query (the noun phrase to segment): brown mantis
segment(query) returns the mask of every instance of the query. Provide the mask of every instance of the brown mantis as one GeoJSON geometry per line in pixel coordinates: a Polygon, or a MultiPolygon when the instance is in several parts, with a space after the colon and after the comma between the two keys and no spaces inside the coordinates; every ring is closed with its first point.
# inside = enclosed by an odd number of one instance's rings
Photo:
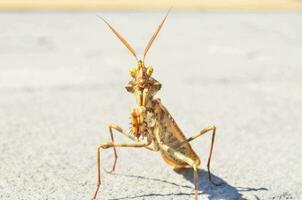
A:
{"type": "Polygon", "coordinates": [[[131,120],[131,125],[129,133],[125,131],[120,127],[112,123],[108,125],[111,141],[112,142],[102,143],[97,147],[97,187],[92,199],[95,200],[101,185],[100,172],[100,151],[103,149],[113,148],[114,154],[114,162],[110,173],[114,171],[116,166],[118,157],[116,149],[122,147],[145,148],[151,151],[160,152],[164,161],[169,165],[175,168],[192,168],[194,173],[195,195],[195,200],[198,200],[198,177],[197,168],[201,162],[198,156],[194,151],[189,143],[207,132],[211,131],[212,135],[210,151],[207,165],[209,180],[215,185],[219,185],[213,182],[210,170],[210,165],[215,137],[216,127],[212,125],[202,130],[195,135],[187,139],[182,132],[168,111],[163,105],[159,99],[154,98],[154,96],[161,88],[161,83],[152,77],[153,67],[146,67],[144,61],[147,53],[163,25],[168,15],[168,12],[149,41],[145,49],[143,59],[139,60],[134,49],[129,44],[105,19],[101,18],[109,27],[113,32],[127,48],[135,58],[137,62],[137,66],[129,70],[132,79],[129,82],[126,87],[127,91],[135,95],[138,107],[131,110],[130,116],[131,120]],[[119,143],[115,142],[113,134],[113,129],[132,140],[132,143],[119,143]]]}

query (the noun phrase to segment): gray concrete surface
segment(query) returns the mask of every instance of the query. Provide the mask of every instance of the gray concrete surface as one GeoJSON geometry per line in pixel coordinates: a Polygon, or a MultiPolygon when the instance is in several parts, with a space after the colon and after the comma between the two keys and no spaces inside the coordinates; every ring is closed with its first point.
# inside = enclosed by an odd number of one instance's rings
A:
{"type": "MultiPolygon", "coordinates": [[[[225,182],[224,186],[214,187],[207,181],[206,164],[210,141],[210,134],[191,143],[203,160],[200,172],[200,199],[269,199],[302,199],[302,145],[301,141],[302,121],[302,13],[190,13],[172,12],[160,36],[151,49],[146,63],[155,67],[154,75],[164,86],[158,95],[186,134],[190,136],[210,124],[215,124],[218,128],[212,166],[215,181],[225,182]]],[[[7,12],[0,15],[0,200],[11,200],[77,200],[90,199],[96,187],[96,147],[100,142],[109,141],[107,122],[114,122],[128,129],[129,108],[135,107],[134,98],[125,91],[124,87],[129,79],[128,68],[135,65],[135,61],[108,29],[95,15],[99,14],[110,20],[138,51],[141,53],[164,13],[119,12],[55,13],[7,12]]],[[[119,159],[116,173],[112,175],[102,174],[104,180],[99,199],[109,200],[135,199],[174,200],[193,199],[193,183],[191,171],[176,172],[164,163],[159,154],[137,149],[119,149],[119,159]]],[[[112,163],[112,150],[102,152],[102,165],[108,169],[112,163]]],[[[128,141],[121,136],[116,134],[117,141],[128,141]]]]}

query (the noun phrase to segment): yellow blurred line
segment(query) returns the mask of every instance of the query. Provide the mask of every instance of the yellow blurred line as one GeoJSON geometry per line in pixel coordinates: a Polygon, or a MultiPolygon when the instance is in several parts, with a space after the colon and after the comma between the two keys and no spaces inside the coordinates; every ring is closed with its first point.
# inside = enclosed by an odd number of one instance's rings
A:
{"type": "Polygon", "coordinates": [[[48,0],[40,1],[13,1],[15,0],[6,1],[0,0],[0,10],[87,10],[110,9],[137,9],[141,10],[158,9],[166,9],[173,6],[173,9],[180,10],[236,10],[259,11],[263,10],[288,11],[302,11],[302,1],[282,0],[266,0],[261,1],[257,0],[245,0],[240,1],[228,0],[207,0],[203,1],[191,0],[184,1],[186,0],[162,1],[144,1],[144,2],[137,0],[115,0],[83,1],[52,1],[48,0]]]}

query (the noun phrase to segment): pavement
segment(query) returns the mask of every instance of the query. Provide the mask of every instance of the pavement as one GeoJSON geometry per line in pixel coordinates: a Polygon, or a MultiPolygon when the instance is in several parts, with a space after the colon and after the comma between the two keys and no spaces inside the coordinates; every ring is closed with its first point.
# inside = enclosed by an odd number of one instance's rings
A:
{"type": "MultiPolygon", "coordinates": [[[[188,137],[211,124],[217,125],[217,137],[211,166],[215,181],[225,183],[217,187],[210,184],[207,178],[206,164],[210,142],[210,133],[192,142],[193,147],[201,157],[202,163],[199,172],[200,199],[256,200],[263,199],[267,200],[302,199],[302,142],[301,138],[302,126],[302,13],[226,12],[176,12],[171,13],[146,59],[146,64],[154,67],[154,77],[164,85],[158,95],[188,137]]],[[[102,22],[96,16],[101,15],[110,21],[141,55],[148,41],[165,13],[159,12],[102,11],[94,12],[0,12],[0,200],[82,200],[91,198],[96,186],[96,148],[99,143],[110,140],[107,124],[112,121],[127,130],[129,122],[129,110],[136,106],[134,97],[127,93],[124,87],[130,79],[128,68],[136,64],[134,59],[102,22]]],[[[192,170],[176,171],[165,164],[160,154],[141,149],[118,149],[119,158],[115,174],[107,174],[102,170],[102,187],[97,199],[110,200],[134,199],[157,200],[194,200],[192,170]]],[[[113,161],[113,151],[107,150],[102,152],[102,166],[109,170],[113,161]]],[[[116,133],[116,141],[127,142],[126,138],[116,133]]]]}

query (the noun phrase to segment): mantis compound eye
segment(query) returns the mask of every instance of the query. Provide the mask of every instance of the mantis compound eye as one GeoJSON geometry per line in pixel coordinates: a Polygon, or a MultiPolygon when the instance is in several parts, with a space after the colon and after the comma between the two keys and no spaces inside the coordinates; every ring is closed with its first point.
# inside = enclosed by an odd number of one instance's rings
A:
{"type": "Polygon", "coordinates": [[[152,67],[148,67],[146,71],[146,74],[149,76],[151,76],[153,72],[153,68],[152,67]]]}
{"type": "Polygon", "coordinates": [[[129,69],[130,75],[134,78],[135,77],[137,73],[137,69],[135,68],[131,68],[129,69]]]}

